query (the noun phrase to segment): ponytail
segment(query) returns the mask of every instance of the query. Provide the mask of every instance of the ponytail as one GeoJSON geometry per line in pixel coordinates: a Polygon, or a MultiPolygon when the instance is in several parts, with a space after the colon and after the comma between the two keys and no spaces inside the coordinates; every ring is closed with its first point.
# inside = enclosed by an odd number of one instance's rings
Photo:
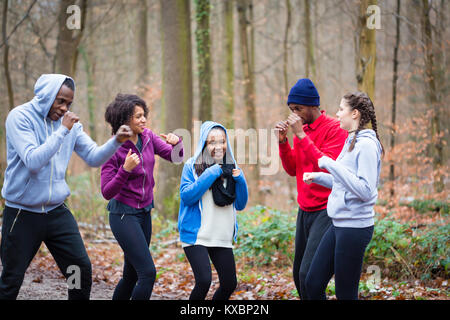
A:
{"type": "Polygon", "coordinates": [[[377,128],[377,123],[375,111],[374,106],[371,100],[368,95],[362,92],[344,94],[344,98],[347,102],[352,110],[357,110],[360,112],[361,116],[358,127],[349,148],[350,153],[354,148],[356,141],[357,134],[364,129],[374,129],[376,136],[380,143],[382,150],[382,156],[384,156],[384,148],[380,140],[377,128]]]}

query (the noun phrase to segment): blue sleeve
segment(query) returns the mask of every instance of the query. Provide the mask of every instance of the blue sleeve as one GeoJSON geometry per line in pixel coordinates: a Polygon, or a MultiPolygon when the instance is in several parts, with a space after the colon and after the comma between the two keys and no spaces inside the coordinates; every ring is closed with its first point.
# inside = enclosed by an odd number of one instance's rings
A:
{"type": "Polygon", "coordinates": [[[49,136],[43,144],[39,145],[36,135],[33,128],[33,124],[25,117],[22,114],[12,111],[8,116],[5,124],[8,141],[23,162],[26,168],[32,172],[36,173],[47,164],[59,149],[65,137],[69,132],[67,128],[61,125],[54,133],[49,136]]]}
{"type": "Polygon", "coordinates": [[[232,177],[235,179],[236,183],[236,187],[235,192],[236,192],[235,207],[237,211],[243,210],[246,206],[248,199],[248,189],[245,177],[243,172],[241,169],[240,175],[236,177],[232,177]]]}
{"type": "Polygon", "coordinates": [[[210,187],[218,177],[222,174],[222,170],[220,166],[216,164],[206,169],[200,176],[197,180],[195,180],[192,168],[192,163],[188,161],[185,163],[182,174],[180,184],[180,197],[184,204],[188,206],[194,205],[198,201],[200,200],[203,195],[210,187]]]}
{"type": "MultiPolygon", "coordinates": [[[[98,146],[83,130],[81,123],[76,130],[78,130],[77,136],[74,148],[74,150],[89,166],[94,167],[99,167],[109,159],[116,151],[121,145],[117,140],[115,136],[110,139],[104,144],[102,146],[98,146]]],[[[75,126],[71,129],[74,130],[75,126]]]]}

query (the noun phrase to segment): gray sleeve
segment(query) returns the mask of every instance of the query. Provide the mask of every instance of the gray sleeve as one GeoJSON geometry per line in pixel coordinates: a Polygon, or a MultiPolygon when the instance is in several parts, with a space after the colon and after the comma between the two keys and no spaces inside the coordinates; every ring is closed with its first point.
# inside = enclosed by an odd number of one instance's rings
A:
{"type": "Polygon", "coordinates": [[[323,172],[316,172],[316,176],[313,180],[313,183],[315,183],[327,188],[331,189],[333,185],[333,178],[331,174],[323,172]]]}

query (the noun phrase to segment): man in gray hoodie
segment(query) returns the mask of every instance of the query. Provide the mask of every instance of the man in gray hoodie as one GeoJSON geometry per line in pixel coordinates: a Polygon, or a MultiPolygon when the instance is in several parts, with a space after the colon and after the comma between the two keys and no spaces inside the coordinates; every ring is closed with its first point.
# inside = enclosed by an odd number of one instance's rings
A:
{"type": "Polygon", "coordinates": [[[89,166],[98,167],[111,157],[124,141],[131,137],[131,129],[124,125],[110,140],[100,147],[85,133],[77,115],[69,111],[74,97],[75,84],[72,78],[59,74],[44,74],[36,82],[34,91],[35,95],[32,100],[15,108],[9,113],[6,122],[7,166],[1,195],[7,200],[3,215],[2,234],[0,256],[3,268],[0,280],[0,299],[16,299],[23,281],[25,272],[43,241],[49,250],[66,279],[73,275],[76,279],[69,284],[68,299],[89,299],[92,280],[91,264],[83,243],[76,221],[64,202],[71,192],[64,178],[70,158],[74,150],[89,166]]]}

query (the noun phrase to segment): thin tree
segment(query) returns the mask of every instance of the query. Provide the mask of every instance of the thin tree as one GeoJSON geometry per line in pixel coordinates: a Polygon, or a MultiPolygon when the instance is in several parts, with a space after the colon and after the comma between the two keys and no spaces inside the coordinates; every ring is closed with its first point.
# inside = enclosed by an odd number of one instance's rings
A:
{"type": "Polygon", "coordinates": [[[138,87],[138,91],[141,95],[145,90],[144,88],[147,83],[149,79],[149,73],[150,73],[148,57],[148,9],[147,0],[139,0],[137,8],[138,8],[138,12],[137,39],[137,58],[136,62],[137,66],[136,71],[136,84],[138,87]]]}
{"type": "Polygon", "coordinates": [[[210,0],[195,0],[195,10],[197,26],[196,29],[195,34],[197,49],[198,76],[199,78],[199,99],[200,97],[199,119],[202,121],[212,120],[212,107],[211,84],[211,64],[210,41],[210,0]]]}
{"type": "Polygon", "coordinates": [[[366,92],[371,99],[374,100],[375,80],[376,50],[376,29],[369,29],[366,24],[367,20],[367,9],[369,5],[376,5],[378,0],[360,0],[359,15],[357,24],[356,43],[356,53],[355,57],[356,61],[356,73],[357,87],[359,91],[366,92]]]}
{"type": "Polygon", "coordinates": [[[285,0],[286,10],[286,20],[284,36],[283,45],[283,66],[284,92],[285,96],[287,96],[289,92],[288,71],[288,49],[289,34],[291,23],[291,5],[290,0],[285,0]]]}
{"type": "Polygon", "coordinates": [[[94,71],[91,54],[88,53],[84,45],[79,45],[79,52],[81,53],[84,64],[84,70],[86,74],[87,82],[87,106],[89,118],[88,117],[89,121],[88,125],[91,138],[96,141],[97,137],[96,126],[95,107],[95,103],[94,98],[95,100],[94,88],[95,90],[94,83],[95,83],[94,76],[94,71]]]}
{"type": "MultiPolygon", "coordinates": [[[[254,61],[254,52],[253,48],[254,38],[251,24],[252,18],[252,4],[251,0],[245,0],[237,2],[239,32],[240,46],[241,62],[243,74],[244,98],[247,122],[247,128],[253,129],[257,130],[257,115],[255,105],[254,61]]],[[[253,186],[253,190],[258,190],[260,178],[259,167],[258,162],[257,164],[248,169],[251,177],[250,182],[253,186]]],[[[259,203],[263,196],[258,191],[253,195],[253,200],[259,203]]],[[[248,152],[246,152],[248,158],[248,152]]]]}
{"type": "Polygon", "coordinates": [[[8,6],[8,0],[3,0],[3,4],[2,25],[2,37],[4,45],[3,60],[4,72],[6,80],[6,83],[8,94],[9,110],[12,110],[14,107],[14,94],[11,79],[9,67],[9,46],[7,36],[7,28],[8,6]]]}
{"type": "Polygon", "coordinates": [[[311,15],[310,4],[310,0],[304,0],[304,17],[305,39],[305,49],[306,53],[305,66],[305,76],[312,79],[314,82],[316,79],[316,69],[314,55],[314,43],[312,34],[311,21],[310,17],[311,15]]]}
{"type": "MultiPolygon", "coordinates": [[[[395,19],[396,21],[396,36],[394,48],[393,63],[393,70],[392,93],[392,99],[391,122],[391,126],[390,145],[391,151],[395,148],[396,126],[396,118],[397,96],[398,65],[399,64],[398,57],[398,52],[400,41],[400,0],[397,0],[397,6],[395,19]]],[[[391,183],[390,192],[391,199],[393,198],[395,191],[394,183],[395,179],[395,166],[392,158],[390,162],[389,179],[391,183]]]]}
{"type": "Polygon", "coordinates": [[[226,97],[225,102],[226,111],[225,122],[226,127],[232,129],[234,128],[234,119],[233,121],[234,113],[234,56],[233,51],[234,27],[233,22],[234,11],[233,0],[225,0],[223,13],[224,17],[225,41],[225,77],[226,77],[225,92],[226,97]]]}
{"type": "Polygon", "coordinates": [[[432,32],[432,26],[430,18],[430,13],[431,7],[428,0],[422,0],[422,16],[421,23],[423,43],[424,44],[425,76],[426,91],[427,101],[432,111],[431,126],[431,136],[433,140],[431,153],[433,158],[434,181],[433,183],[434,191],[438,193],[444,191],[444,179],[443,175],[440,171],[443,164],[443,144],[441,136],[440,119],[440,106],[436,82],[437,73],[436,72],[435,55],[433,51],[432,32]]]}

